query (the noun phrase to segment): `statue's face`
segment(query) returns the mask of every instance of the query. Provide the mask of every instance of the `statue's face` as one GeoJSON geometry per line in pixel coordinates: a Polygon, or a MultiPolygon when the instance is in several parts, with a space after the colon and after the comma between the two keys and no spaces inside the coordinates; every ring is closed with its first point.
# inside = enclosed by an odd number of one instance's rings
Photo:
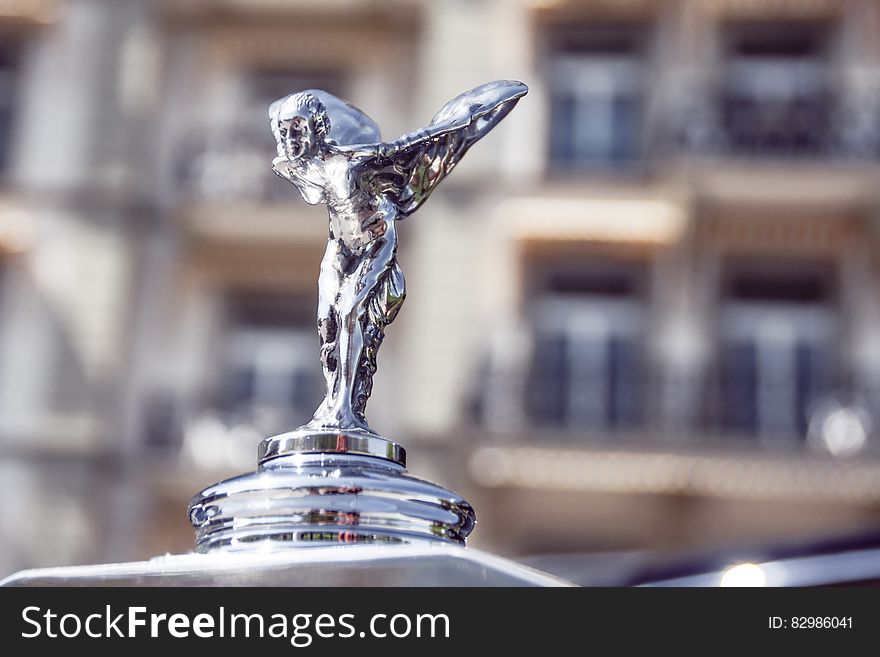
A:
{"type": "Polygon", "coordinates": [[[276,128],[276,139],[279,156],[295,161],[313,153],[316,145],[315,131],[309,118],[299,115],[279,117],[276,128]]]}

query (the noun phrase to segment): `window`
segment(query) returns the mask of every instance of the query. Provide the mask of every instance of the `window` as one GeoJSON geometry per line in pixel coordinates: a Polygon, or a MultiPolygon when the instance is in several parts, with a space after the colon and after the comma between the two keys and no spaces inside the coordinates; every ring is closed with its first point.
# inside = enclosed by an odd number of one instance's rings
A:
{"type": "Polygon", "coordinates": [[[16,82],[18,69],[19,49],[14,41],[5,38],[0,44],[0,173],[8,167],[12,140],[12,125],[15,101],[16,82]]]}
{"type": "Polygon", "coordinates": [[[602,30],[560,31],[554,34],[549,68],[550,114],[550,159],[552,168],[564,170],[615,167],[630,164],[642,154],[642,96],[643,56],[640,30],[627,28],[607,28],[602,30]]]}
{"type": "Polygon", "coordinates": [[[602,432],[632,429],[639,426],[643,418],[644,396],[644,365],[643,347],[645,320],[641,290],[643,273],[636,268],[611,266],[603,269],[587,269],[576,266],[548,271],[543,277],[543,291],[537,295],[533,304],[534,328],[534,346],[531,370],[527,385],[527,407],[530,418],[535,424],[577,431],[594,430],[602,432]]]}
{"type": "Polygon", "coordinates": [[[770,265],[733,273],[729,278],[721,312],[720,375],[720,426],[728,433],[758,437],[769,444],[805,436],[810,414],[816,403],[833,390],[835,375],[833,346],[835,342],[835,316],[830,301],[830,276],[819,267],[788,270],[770,265]]]}
{"type": "Polygon", "coordinates": [[[268,435],[308,422],[320,401],[323,390],[320,364],[317,355],[317,337],[314,321],[314,308],[302,300],[249,294],[247,298],[233,297],[229,304],[229,320],[225,340],[225,371],[222,376],[221,407],[233,420],[252,424],[268,435]]]}
{"type": "Polygon", "coordinates": [[[727,37],[727,57],[722,97],[722,119],[730,150],[735,153],[784,156],[812,154],[827,148],[830,137],[831,106],[827,76],[823,30],[810,26],[770,25],[758,27],[752,26],[730,28],[727,37]]]}

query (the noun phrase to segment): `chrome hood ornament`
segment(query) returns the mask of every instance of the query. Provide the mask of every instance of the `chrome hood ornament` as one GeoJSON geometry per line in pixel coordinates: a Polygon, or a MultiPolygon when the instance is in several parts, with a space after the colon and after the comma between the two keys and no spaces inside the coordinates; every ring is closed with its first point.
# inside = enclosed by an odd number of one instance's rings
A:
{"type": "Polygon", "coordinates": [[[378,126],[362,110],[321,90],[296,92],[271,104],[269,124],[277,142],[277,155],[272,164],[275,173],[294,185],[308,204],[326,204],[329,215],[329,239],[319,273],[318,335],[327,393],[310,422],[294,431],[265,439],[258,448],[258,471],[208,487],[193,499],[189,509],[199,551],[244,548],[269,541],[280,546],[376,542],[406,543],[430,539],[463,544],[475,523],[474,511],[461,497],[436,485],[407,476],[405,449],[369,428],[365,414],[384,331],[395,318],[405,298],[405,280],[397,259],[397,222],[415,212],[473,144],[495,127],[527,92],[526,85],[513,81],[494,81],[471,90],[448,102],[425,128],[383,143],[378,126]]]}

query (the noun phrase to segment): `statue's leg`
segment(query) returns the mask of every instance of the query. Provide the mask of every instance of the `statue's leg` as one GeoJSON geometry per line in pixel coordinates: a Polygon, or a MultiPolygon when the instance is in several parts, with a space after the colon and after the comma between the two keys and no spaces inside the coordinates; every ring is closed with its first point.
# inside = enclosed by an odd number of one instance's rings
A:
{"type": "Polygon", "coordinates": [[[352,392],[356,384],[356,380],[359,375],[358,364],[363,347],[363,308],[351,307],[340,313],[339,349],[340,360],[338,389],[330,415],[334,423],[342,428],[359,428],[368,429],[366,422],[357,417],[354,413],[352,405],[352,392]]]}
{"type": "Polygon", "coordinates": [[[369,324],[369,308],[383,292],[383,282],[395,264],[396,244],[396,233],[391,220],[391,227],[371,251],[364,253],[353,274],[348,277],[340,290],[338,308],[339,330],[339,388],[332,416],[343,427],[368,428],[363,412],[364,404],[360,404],[359,412],[355,412],[355,390],[361,387],[359,383],[365,372],[361,369],[365,332],[369,324]]]}
{"type": "Polygon", "coordinates": [[[325,398],[315,413],[312,425],[321,425],[335,405],[339,390],[339,319],[335,308],[340,286],[341,257],[338,244],[333,240],[329,240],[320,269],[318,311],[318,332],[320,344],[320,358],[326,385],[325,398]]]}
{"type": "Polygon", "coordinates": [[[385,328],[394,320],[405,299],[405,280],[401,269],[396,259],[381,281],[379,291],[372,299],[369,305],[365,321],[362,355],[360,360],[359,373],[353,395],[353,410],[356,417],[363,418],[367,401],[372,391],[373,379],[377,366],[377,353],[384,339],[385,328]]]}

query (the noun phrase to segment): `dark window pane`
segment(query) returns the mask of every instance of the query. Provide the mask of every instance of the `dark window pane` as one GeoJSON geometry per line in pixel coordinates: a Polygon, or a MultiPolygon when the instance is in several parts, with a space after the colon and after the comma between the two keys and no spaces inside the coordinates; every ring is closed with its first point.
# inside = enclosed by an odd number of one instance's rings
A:
{"type": "Polygon", "coordinates": [[[563,30],[553,34],[549,67],[550,114],[549,139],[551,163],[557,168],[570,169],[617,166],[631,162],[639,157],[641,149],[642,95],[643,57],[641,51],[642,29],[630,27],[609,27],[603,30],[563,30]]]}
{"type": "Polygon", "coordinates": [[[809,26],[772,25],[735,27],[728,34],[728,59],[721,101],[721,115],[731,150],[742,154],[786,156],[815,154],[829,146],[832,102],[829,86],[826,55],[821,32],[809,26]]]}
{"type": "Polygon", "coordinates": [[[254,402],[254,393],[255,373],[253,368],[245,367],[238,367],[231,372],[228,378],[229,384],[228,402],[231,408],[234,408],[254,402]]]}
{"type": "Polygon", "coordinates": [[[818,401],[831,392],[833,384],[830,365],[830,349],[802,342],[797,345],[796,352],[796,408],[798,427],[801,436],[806,436],[809,422],[810,412],[818,401]]]}
{"type": "Polygon", "coordinates": [[[549,293],[579,295],[589,294],[594,295],[623,296],[633,294],[636,290],[636,282],[633,276],[625,271],[604,270],[602,269],[590,270],[583,268],[560,268],[547,272],[545,276],[544,290],[549,293]]]}
{"type": "Polygon", "coordinates": [[[756,360],[756,351],[754,343],[733,343],[723,346],[721,355],[722,387],[722,396],[721,419],[724,428],[735,433],[754,434],[757,430],[757,420],[756,389],[757,383],[756,360]]]}
{"type": "Polygon", "coordinates": [[[609,340],[609,360],[608,383],[609,389],[608,426],[623,429],[635,428],[642,419],[643,402],[641,349],[634,339],[615,336],[609,340]]]}
{"type": "Polygon", "coordinates": [[[530,416],[536,423],[551,426],[562,426],[566,420],[569,376],[567,354],[567,343],[562,335],[538,334],[536,340],[532,369],[527,392],[527,407],[530,416]]]}
{"type": "Polygon", "coordinates": [[[4,43],[0,43],[0,171],[8,167],[13,129],[13,123],[19,55],[19,45],[12,40],[7,39],[4,43]]]}
{"type": "Polygon", "coordinates": [[[550,140],[552,161],[560,165],[573,165],[576,161],[576,149],[573,141],[575,117],[575,101],[572,96],[563,92],[552,98],[551,105],[551,131],[550,140]]]}
{"type": "Polygon", "coordinates": [[[309,371],[302,369],[295,371],[292,377],[291,388],[291,397],[290,402],[292,407],[296,409],[306,409],[310,412],[317,407],[321,400],[324,392],[322,388],[323,379],[317,375],[318,371],[318,362],[316,357],[313,371],[309,371]]]}
{"type": "Polygon", "coordinates": [[[616,97],[614,101],[613,119],[610,159],[616,162],[622,162],[634,159],[639,153],[641,114],[641,100],[631,97],[616,97]]]}
{"type": "Polygon", "coordinates": [[[813,273],[785,273],[767,272],[760,274],[741,274],[732,279],[729,288],[730,297],[741,300],[758,301],[770,301],[808,303],[822,302],[828,295],[828,277],[813,273]]]}

